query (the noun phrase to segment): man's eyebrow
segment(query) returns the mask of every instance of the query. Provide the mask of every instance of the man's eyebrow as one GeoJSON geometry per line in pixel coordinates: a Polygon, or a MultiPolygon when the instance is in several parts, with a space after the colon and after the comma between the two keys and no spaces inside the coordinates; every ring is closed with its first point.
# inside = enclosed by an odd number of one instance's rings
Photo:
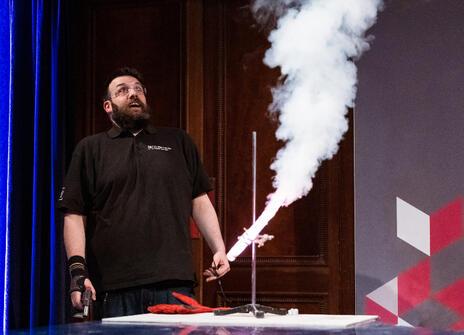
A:
{"type": "MultiPolygon", "coordinates": [[[[117,84],[116,87],[123,86],[128,86],[128,84],[126,83],[119,83],[121,84],[117,84]]],[[[138,84],[139,85],[143,85],[141,83],[137,81],[136,83],[135,81],[136,86],[138,84]]]]}

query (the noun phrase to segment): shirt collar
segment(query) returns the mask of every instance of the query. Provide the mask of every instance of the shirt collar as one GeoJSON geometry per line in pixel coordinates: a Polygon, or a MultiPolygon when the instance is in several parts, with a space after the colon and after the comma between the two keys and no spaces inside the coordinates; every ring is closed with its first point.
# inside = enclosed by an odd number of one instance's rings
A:
{"type": "MultiPolygon", "coordinates": [[[[122,130],[121,128],[115,125],[113,125],[113,126],[107,133],[110,138],[115,138],[123,134],[126,134],[127,132],[122,130]]],[[[156,132],[156,128],[150,124],[143,129],[143,131],[144,133],[153,134],[156,132]]]]}
{"type": "Polygon", "coordinates": [[[146,133],[150,134],[154,134],[156,132],[156,128],[150,124],[146,126],[144,130],[146,133]]]}

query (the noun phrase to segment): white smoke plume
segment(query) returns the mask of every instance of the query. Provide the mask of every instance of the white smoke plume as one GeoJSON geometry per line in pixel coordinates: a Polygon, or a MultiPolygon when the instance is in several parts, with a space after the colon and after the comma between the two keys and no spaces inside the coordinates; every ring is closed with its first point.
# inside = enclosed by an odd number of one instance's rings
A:
{"type": "Polygon", "coordinates": [[[282,84],[273,90],[273,102],[270,108],[271,113],[278,113],[279,126],[276,135],[276,139],[284,141],[284,147],[279,150],[271,167],[275,172],[273,184],[276,191],[268,196],[269,200],[264,211],[253,226],[242,235],[237,243],[228,253],[229,260],[234,260],[257,236],[282,205],[287,206],[308,193],[314,185],[312,181],[322,161],[333,157],[338,149],[338,144],[349,127],[346,115],[349,107],[353,107],[356,94],[357,72],[354,62],[370,47],[365,33],[375,22],[378,10],[382,7],[382,0],[282,0],[278,1],[266,0],[256,0],[252,7],[257,18],[267,20],[272,15],[279,16],[276,28],[268,35],[272,46],[265,54],[264,63],[272,68],[279,66],[282,74],[282,84]]]}

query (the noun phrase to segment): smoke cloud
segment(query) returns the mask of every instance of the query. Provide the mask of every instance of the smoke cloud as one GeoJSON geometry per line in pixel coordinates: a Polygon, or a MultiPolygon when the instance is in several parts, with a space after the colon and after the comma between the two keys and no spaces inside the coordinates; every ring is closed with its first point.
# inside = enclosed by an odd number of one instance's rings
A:
{"type": "MultiPolygon", "coordinates": [[[[349,107],[353,107],[356,94],[357,72],[354,62],[370,46],[364,34],[375,21],[378,10],[381,4],[380,0],[314,0],[312,1],[299,1],[300,9],[289,9],[278,21],[277,28],[268,36],[272,46],[266,53],[264,61],[269,67],[280,67],[284,79],[282,85],[273,90],[273,103],[270,108],[271,113],[278,113],[279,127],[276,133],[276,138],[285,142],[284,148],[279,150],[271,167],[276,173],[273,182],[276,192],[271,197],[277,197],[287,205],[307,194],[313,186],[312,181],[318,168],[323,160],[332,158],[338,149],[338,144],[348,128],[346,114],[349,107]]],[[[265,11],[267,1],[259,0],[253,5],[257,13],[265,11]]],[[[274,6],[268,10],[277,11],[274,6]]]]}
{"type": "Polygon", "coordinates": [[[280,85],[273,89],[273,102],[269,110],[278,116],[279,126],[276,132],[276,138],[284,142],[284,146],[278,151],[270,168],[276,172],[272,182],[276,192],[269,195],[266,208],[253,226],[239,238],[239,242],[228,254],[232,260],[256,237],[281,206],[287,206],[308,193],[314,185],[312,181],[322,161],[332,158],[338,150],[338,144],[349,127],[346,115],[349,107],[353,107],[356,94],[357,70],[354,63],[369,47],[369,38],[365,37],[366,32],[375,22],[378,10],[382,7],[382,0],[282,0],[278,1],[256,0],[251,6],[258,21],[265,21],[272,17],[278,16],[276,28],[268,35],[272,46],[265,54],[264,63],[272,68],[279,66],[282,74],[280,85]]]}

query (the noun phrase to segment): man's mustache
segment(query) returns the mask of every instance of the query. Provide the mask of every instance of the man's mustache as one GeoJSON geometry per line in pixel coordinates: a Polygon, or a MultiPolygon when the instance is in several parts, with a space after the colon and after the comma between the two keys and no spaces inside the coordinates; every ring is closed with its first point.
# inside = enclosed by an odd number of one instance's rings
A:
{"type": "Polygon", "coordinates": [[[147,108],[146,104],[141,101],[138,97],[135,97],[131,98],[128,104],[129,105],[135,103],[139,104],[141,106],[145,109],[147,108]]]}

